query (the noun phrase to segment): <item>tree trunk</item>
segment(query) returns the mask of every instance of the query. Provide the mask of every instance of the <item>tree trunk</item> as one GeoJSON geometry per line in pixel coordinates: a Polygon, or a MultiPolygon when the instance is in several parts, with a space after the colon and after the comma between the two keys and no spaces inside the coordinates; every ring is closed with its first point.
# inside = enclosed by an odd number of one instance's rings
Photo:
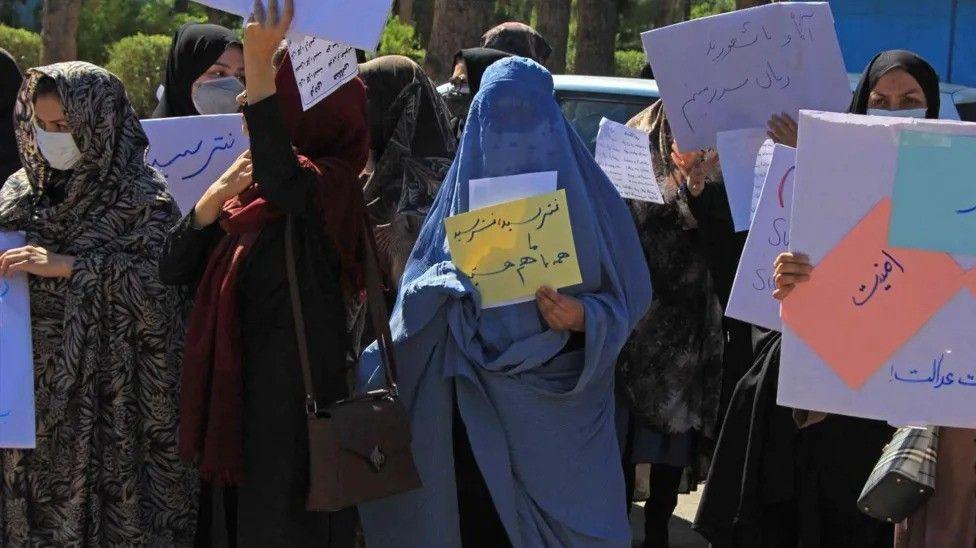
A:
{"type": "Polygon", "coordinates": [[[652,17],[653,28],[659,28],[687,20],[690,16],[690,0],[661,0],[655,3],[654,11],[652,17]]]}
{"type": "Polygon", "coordinates": [[[398,16],[401,22],[413,24],[413,16],[414,0],[398,0],[398,16]]]}
{"type": "Polygon", "coordinates": [[[606,0],[577,0],[577,38],[575,68],[576,74],[595,75],[612,75],[614,71],[614,55],[617,29],[619,25],[617,3],[606,0]]]}
{"type": "Polygon", "coordinates": [[[453,56],[459,49],[479,46],[481,37],[484,33],[494,11],[494,0],[436,0],[434,7],[433,26],[427,48],[425,68],[436,84],[447,80],[453,70],[453,56]]]}
{"type": "Polygon", "coordinates": [[[562,73],[566,71],[567,58],[567,49],[569,26],[571,15],[571,0],[538,0],[537,4],[538,14],[537,31],[548,41],[552,48],[552,52],[547,63],[549,69],[554,73],[562,73]]]}
{"type": "Polygon", "coordinates": [[[189,0],[175,0],[173,10],[174,13],[185,13],[189,11],[189,0]]]}
{"type": "Polygon", "coordinates": [[[77,34],[81,4],[81,0],[44,0],[43,5],[41,39],[42,37],[41,58],[41,64],[45,65],[63,61],[72,61],[77,59],[77,34]]]}
{"type": "Polygon", "coordinates": [[[736,0],[736,9],[741,9],[759,6],[771,3],[771,0],[736,0]]]}

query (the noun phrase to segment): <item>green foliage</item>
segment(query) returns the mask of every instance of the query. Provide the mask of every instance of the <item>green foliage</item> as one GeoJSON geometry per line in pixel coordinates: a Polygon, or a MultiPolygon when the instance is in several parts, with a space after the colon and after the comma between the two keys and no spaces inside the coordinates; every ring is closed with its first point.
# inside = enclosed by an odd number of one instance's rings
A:
{"type": "Polygon", "coordinates": [[[84,3],[80,16],[78,36],[78,55],[80,59],[103,65],[109,57],[108,47],[123,38],[139,33],[172,36],[176,29],[188,22],[207,22],[206,13],[202,6],[192,5],[188,13],[173,13],[173,0],[88,0],[84,3]]]}
{"type": "Polygon", "coordinates": [[[413,26],[408,23],[401,22],[397,16],[392,16],[388,22],[381,37],[377,55],[401,55],[409,57],[418,63],[422,63],[426,53],[420,46],[413,26]]]}
{"type": "Polygon", "coordinates": [[[38,34],[27,30],[10,27],[0,24],[0,48],[6,49],[14,58],[22,70],[39,65],[40,61],[41,38],[38,34]]]}
{"type": "Polygon", "coordinates": [[[156,91],[163,78],[163,73],[172,37],[167,35],[150,35],[139,34],[124,38],[109,47],[106,68],[118,76],[125,85],[129,98],[140,117],[147,117],[157,105],[156,91]]]}
{"type": "Polygon", "coordinates": [[[614,73],[616,76],[638,78],[647,60],[644,52],[639,50],[619,50],[615,52],[615,60],[614,73]]]}
{"type": "Polygon", "coordinates": [[[728,12],[736,9],[735,0],[694,0],[691,9],[691,18],[693,19],[728,12]]]}

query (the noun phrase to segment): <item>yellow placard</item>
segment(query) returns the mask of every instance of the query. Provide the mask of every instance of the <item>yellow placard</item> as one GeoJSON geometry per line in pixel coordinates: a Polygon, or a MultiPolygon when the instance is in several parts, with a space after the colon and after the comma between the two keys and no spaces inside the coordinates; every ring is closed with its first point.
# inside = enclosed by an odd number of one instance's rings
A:
{"type": "Polygon", "coordinates": [[[571,226],[565,189],[504,203],[447,218],[444,222],[453,264],[470,278],[479,291],[485,308],[532,299],[539,287],[545,285],[556,289],[576,285],[582,282],[571,226]]]}

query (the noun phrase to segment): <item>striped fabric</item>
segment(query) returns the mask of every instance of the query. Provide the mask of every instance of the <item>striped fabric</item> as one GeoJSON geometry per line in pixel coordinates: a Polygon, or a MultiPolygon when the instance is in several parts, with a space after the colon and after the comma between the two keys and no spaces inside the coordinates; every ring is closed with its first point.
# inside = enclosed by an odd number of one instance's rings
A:
{"type": "Polygon", "coordinates": [[[893,523],[902,521],[923,504],[934,493],[938,442],[938,429],[933,427],[926,428],[904,427],[897,430],[892,440],[885,448],[877,464],[869,477],[858,501],[859,508],[868,515],[880,520],[893,523]]]}

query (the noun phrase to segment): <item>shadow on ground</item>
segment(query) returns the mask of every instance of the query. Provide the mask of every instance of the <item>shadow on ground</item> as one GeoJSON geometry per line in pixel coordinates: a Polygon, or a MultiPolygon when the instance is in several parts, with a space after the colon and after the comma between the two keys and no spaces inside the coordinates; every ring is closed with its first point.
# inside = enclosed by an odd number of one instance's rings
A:
{"type": "MultiPolygon", "coordinates": [[[[697,497],[682,497],[677,510],[670,523],[670,542],[671,548],[707,548],[708,544],[702,537],[692,530],[690,521],[693,517],[693,512],[697,505],[697,497]]],[[[632,506],[631,521],[633,533],[633,547],[643,547],[644,525],[643,508],[636,504],[632,506]]]]}

